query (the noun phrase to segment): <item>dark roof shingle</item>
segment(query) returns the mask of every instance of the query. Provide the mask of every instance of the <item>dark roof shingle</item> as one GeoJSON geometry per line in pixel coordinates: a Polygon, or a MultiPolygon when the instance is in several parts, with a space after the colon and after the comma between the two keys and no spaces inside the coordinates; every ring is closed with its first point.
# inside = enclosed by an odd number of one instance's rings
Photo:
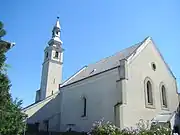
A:
{"type": "Polygon", "coordinates": [[[113,68],[118,66],[120,64],[119,61],[123,59],[125,59],[131,55],[131,54],[145,41],[141,42],[132,46],[121,51],[111,56],[105,58],[95,63],[91,64],[90,64],[84,68],[80,72],[76,74],[72,77],[66,81],[62,85],[62,86],[70,84],[75,82],[86,78],[100,73],[113,68]]]}

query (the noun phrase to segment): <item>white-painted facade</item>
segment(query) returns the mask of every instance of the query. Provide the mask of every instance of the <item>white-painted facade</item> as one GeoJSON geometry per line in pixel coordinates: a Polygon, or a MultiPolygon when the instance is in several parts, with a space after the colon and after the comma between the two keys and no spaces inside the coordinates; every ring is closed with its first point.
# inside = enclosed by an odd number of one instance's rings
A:
{"type": "Polygon", "coordinates": [[[127,104],[123,107],[124,121],[123,121],[125,128],[126,126],[128,127],[134,125],[140,119],[151,120],[160,112],[164,111],[168,111],[172,112],[176,110],[178,106],[178,96],[177,92],[176,81],[174,77],[171,73],[160,55],[159,51],[157,49],[152,40],[150,40],[144,45],[144,49],[136,56],[135,56],[133,60],[129,60],[128,67],[128,79],[126,82],[126,91],[125,89],[126,94],[127,104]],[[154,103],[153,107],[150,107],[146,106],[146,99],[145,86],[144,82],[147,77],[151,79],[153,84],[153,97],[154,103]],[[166,87],[167,103],[167,108],[163,108],[162,105],[161,92],[160,86],[162,82],[165,86],[166,87]],[[155,63],[156,65],[156,69],[155,72],[152,68],[151,63],[155,63]]]}
{"type": "MultiPolygon", "coordinates": [[[[93,123],[101,119],[112,122],[121,129],[127,127],[135,126],[140,119],[151,121],[158,114],[165,111],[172,113],[177,109],[179,103],[177,90],[176,79],[163,59],[151,38],[147,38],[130,53],[126,57],[116,58],[117,62],[113,62],[113,58],[109,57],[99,62],[103,65],[107,61],[107,67],[111,64],[111,68],[98,67],[98,62],[93,65],[86,66],[79,71],[62,84],[58,91],[58,89],[60,82],[53,83],[54,78],[57,80],[62,78],[62,49],[60,45],[59,48],[55,45],[49,45],[44,51],[49,53],[50,60],[44,61],[43,65],[41,87],[40,91],[41,101],[38,102],[28,107],[24,108],[24,110],[28,115],[28,123],[40,123],[40,130],[47,130],[44,126],[44,121],[48,119],[48,126],[50,131],[65,131],[69,128],[78,131],[89,131],[91,128],[93,123]],[[147,83],[148,79],[151,83],[152,94],[150,98],[147,93],[147,83]],[[59,51],[60,54],[57,60],[53,58],[55,51],[59,51]],[[166,98],[163,98],[161,89],[163,85],[165,88],[166,98]],[[87,76],[89,69],[93,70],[87,76]],[[167,102],[167,106],[163,105],[167,102]],[[91,68],[93,66],[98,68],[91,68]],[[54,93],[51,92],[55,89],[54,93]]],[[[57,36],[59,41],[58,43],[63,44],[59,36],[57,36]]],[[[40,97],[38,94],[36,98],[40,97]]]]}
{"type": "Polygon", "coordinates": [[[113,106],[117,104],[121,99],[121,94],[119,89],[118,91],[118,87],[116,81],[119,78],[118,73],[118,69],[116,68],[114,69],[109,71],[90,78],[68,86],[61,88],[60,91],[62,91],[62,103],[61,109],[62,113],[61,130],[65,130],[69,124],[75,124],[73,128],[73,129],[83,131],[87,131],[92,125],[92,123],[101,119],[104,118],[104,120],[114,121],[114,117],[113,106]],[[84,96],[87,100],[87,113],[85,117],[83,117],[83,106],[84,108],[83,101],[83,100],[84,96]],[[72,111],[73,115],[68,114],[72,111]]]}

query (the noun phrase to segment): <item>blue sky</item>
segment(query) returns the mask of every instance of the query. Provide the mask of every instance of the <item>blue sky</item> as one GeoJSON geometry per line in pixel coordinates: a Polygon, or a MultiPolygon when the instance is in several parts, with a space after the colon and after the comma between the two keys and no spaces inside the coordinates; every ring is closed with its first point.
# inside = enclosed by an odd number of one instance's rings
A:
{"type": "Polygon", "coordinates": [[[147,36],[151,36],[154,40],[168,64],[177,78],[177,81],[180,82],[180,72],[179,68],[180,48],[179,42],[180,36],[180,0],[157,0],[146,1],[144,0],[128,0],[124,1],[120,0],[48,0],[32,0],[28,1],[22,0],[1,0],[0,19],[4,23],[7,34],[4,39],[15,42],[16,46],[8,52],[7,56],[8,58],[7,63],[11,66],[8,73],[12,84],[12,88],[11,91],[13,96],[23,100],[25,106],[34,102],[35,96],[35,92],[40,86],[40,81],[43,58],[43,51],[47,44],[47,43],[51,36],[51,31],[57,17],[59,15],[62,29],[61,38],[62,36],[63,46],[65,50],[64,55],[63,78],[66,79],[83,66],[97,61],[104,57],[111,55],[120,50],[136,43],[142,40],[147,36]]]}

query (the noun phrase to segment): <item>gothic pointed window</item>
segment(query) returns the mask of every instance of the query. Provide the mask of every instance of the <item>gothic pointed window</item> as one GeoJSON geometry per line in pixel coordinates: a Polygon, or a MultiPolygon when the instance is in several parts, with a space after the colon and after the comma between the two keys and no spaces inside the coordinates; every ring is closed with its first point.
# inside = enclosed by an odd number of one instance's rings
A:
{"type": "Polygon", "coordinates": [[[152,85],[150,81],[148,81],[146,85],[147,89],[146,87],[147,93],[147,100],[148,104],[152,105],[153,103],[152,90],[152,85]]]}
{"type": "Polygon", "coordinates": [[[167,100],[166,89],[164,85],[162,85],[161,88],[161,92],[162,106],[165,108],[167,108],[167,100]]]}
{"type": "Polygon", "coordinates": [[[155,108],[153,93],[153,84],[151,79],[150,78],[146,78],[145,81],[144,85],[145,91],[145,101],[146,107],[155,108]]]}

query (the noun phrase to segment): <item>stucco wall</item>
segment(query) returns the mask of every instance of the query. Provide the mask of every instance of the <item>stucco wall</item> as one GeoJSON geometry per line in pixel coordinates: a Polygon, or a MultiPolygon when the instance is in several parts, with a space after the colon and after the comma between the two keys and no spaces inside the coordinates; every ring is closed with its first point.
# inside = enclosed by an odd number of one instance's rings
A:
{"type": "Polygon", "coordinates": [[[118,80],[119,75],[118,74],[118,68],[111,70],[102,74],[97,75],[84,80],[77,83],[66,86],[60,90],[63,94],[62,103],[63,104],[61,110],[62,110],[61,129],[61,130],[65,130],[68,128],[67,124],[74,124],[76,125],[72,128],[75,130],[82,131],[89,131],[92,126],[93,122],[94,122],[103,118],[104,118],[105,121],[109,121],[114,122],[114,105],[117,104],[118,100],[121,96],[120,94],[120,90],[117,89],[116,80],[118,80]],[[87,117],[81,117],[83,114],[83,103],[82,96],[86,97],[87,101],[87,117]]]}
{"type": "Polygon", "coordinates": [[[61,97],[60,92],[59,94],[55,94],[49,97],[44,100],[37,103],[29,107],[24,109],[23,111],[28,115],[27,123],[35,124],[37,122],[41,124],[39,126],[40,130],[46,130],[44,122],[44,120],[49,120],[49,130],[52,131],[59,131],[60,129],[60,105],[61,97]]]}
{"type": "Polygon", "coordinates": [[[51,61],[53,62],[48,62],[44,63],[43,69],[42,69],[41,86],[41,100],[51,95],[52,95],[52,90],[54,94],[56,92],[59,90],[59,85],[61,81],[62,77],[62,65],[58,63],[51,61]]]}
{"type": "Polygon", "coordinates": [[[48,71],[48,67],[49,69],[48,62],[44,62],[46,63],[43,63],[42,69],[41,80],[40,96],[40,100],[43,100],[46,96],[46,87],[47,81],[48,75],[47,77],[48,71]]]}
{"type": "Polygon", "coordinates": [[[62,66],[63,65],[59,64],[53,62],[49,62],[49,68],[48,73],[47,86],[46,97],[50,96],[52,94],[52,90],[54,94],[56,92],[59,90],[59,85],[61,81],[62,77],[62,66]]]}
{"type": "Polygon", "coordinates": [[[59,84],[61,83],[62,79],[62,68],[63,52],[60,51],[62,51],[61,48],[58,48],[53,46],[49,46],[47,47],[46,47],[44,55],[44,61],[42,69],[41,83],[40,94],[41,100],[42,100],[51,95],[59,90],[59,84]],[[55,55],[56,51],[59,52],[58,58],[55,58],[55,55]],[[48,57],[46,57],[46,53],[48,53],[48,57]]]}
{"type": "Polygon", "coordinates": [[[170,111],[174,111],[177,108],[178,104],[178,96],[176,90],[176,85],[175,80],[170,73],[166,67],[164,63],[160,57],[152,42],[150,40],[150,42],[142,52],[128,65],[128,81],[126,81],[126,87],[127,103],[124,107],[123,109],[124,119],[124,126],[133,126],[141,119],[147,120],[151,120],[158,112],[162,111],[161,105],[160,92],[159,86],[162,81],[165,85],[167,90],[167,97],[168,107],[170,111]],[[147,76],[148,77],[152,79],[154,87],[153,92],[153,97],[155,100],[155,109],[149,109],[145,107],[145,95],[144,84],[144,80],[147,76]],[[155,62],[157,68],[154,72],[151,67],[151,62],[155,62]]]}

